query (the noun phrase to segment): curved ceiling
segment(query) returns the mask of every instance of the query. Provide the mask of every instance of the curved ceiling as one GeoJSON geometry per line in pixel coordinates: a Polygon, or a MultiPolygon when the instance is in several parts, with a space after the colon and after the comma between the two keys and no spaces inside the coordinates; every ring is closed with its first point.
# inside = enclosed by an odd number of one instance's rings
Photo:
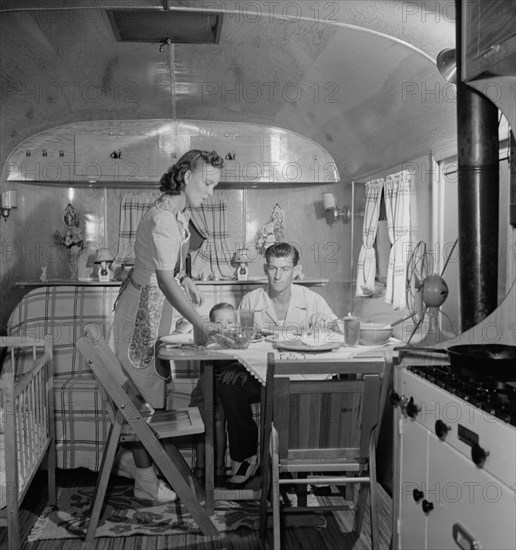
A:
{"type": "MultiPolygon", "coordinates": [[[[225,13],[219,45],[177,44],[160,49],[158,44],[117,42],[102,6],[109,6],[101,1],[54,1],[51,9],[42,9],[39,1],[3,1],[0,26],[2,157],[3,161],[14,146],[34,133],[62,124],[87,120],[172,118],[261,124],[295,131],[321,144],[336,160],[342,181],[363,177],[429,153],[456,135],[454,94],[439,73],[434,62],[440,50],[454,45],[453,2],[408,2],[372,0],[322,2],[260,1],[167,2],[172,10],[208,9],[225,13]]],[[[131,2],[120,0],[109,3],[110,8],[124,7],[163,10],[161,1],[131,2]]]]}

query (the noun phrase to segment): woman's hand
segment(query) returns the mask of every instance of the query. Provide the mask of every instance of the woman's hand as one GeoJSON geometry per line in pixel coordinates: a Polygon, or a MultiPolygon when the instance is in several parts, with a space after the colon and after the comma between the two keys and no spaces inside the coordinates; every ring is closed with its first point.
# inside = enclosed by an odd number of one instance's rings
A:
{"type": "Polygon", "coordinates": [[[201,306],[204,302],[204,296],[200,290],[190,277],[188,277],[183,280],[182,285],[185,291],[188,298],[195,307],[201,306]]]}
{"type": "Polygon", "coordinates": [[[208,342],[210,336],[220,333],[220,327],[218,324],[206,321],[202,324],[202,328],[194,325],[194,343],[198,345],[206,345],[208,342]]]}

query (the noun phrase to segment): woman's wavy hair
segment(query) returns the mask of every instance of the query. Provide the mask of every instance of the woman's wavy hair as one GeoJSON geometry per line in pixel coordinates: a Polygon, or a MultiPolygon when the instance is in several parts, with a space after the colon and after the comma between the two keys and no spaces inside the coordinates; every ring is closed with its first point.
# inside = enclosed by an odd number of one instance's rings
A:
{"type": "Polygon", "coordinates": [[[201,162],[212,166],[212,167],[221,169],[224,164],[224,160],[214,151],[210,152],[193,149],[187,152],[172,166],[163,175],[160,180],[160,191],[170,195],[178,195],[184,190],[185,186],[184,175],[189,170],[192,172],[199,167],[201,162]]]}

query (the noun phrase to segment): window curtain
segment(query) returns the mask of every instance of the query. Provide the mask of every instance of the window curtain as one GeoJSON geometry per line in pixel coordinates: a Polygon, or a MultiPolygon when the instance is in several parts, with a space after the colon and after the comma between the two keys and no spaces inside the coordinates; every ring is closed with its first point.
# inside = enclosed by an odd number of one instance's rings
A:
{"type": "Polygon", "coordinates": [[[406,257],[411,241],[411,227],[410,204],[412,190],[412,179],[409,171],[403,171],[387,176],[384,187],[384,194],[389,238],[392,245],[389,257],[385,301],[393,305],[393,309],[406,308],[405,288],[406,270],[406,257]]]}
{"type": "Polygon", "coordinates": [[[229,236],[226,223],[226,216],[227,204],[217,197],[209,197],[200,207],[190,208],[191,220],[201,235],[206,239],[202,244],[197,252],[192,253],[192,273],[198,276],[203,274],[206,278],[229,279],[234,275],[235,269],[231,266],[233,256],[227,243],[229,236]]]}
{"type": "Polygon", "coordinates": [[[124,263],[134,263],[135,258],[134,249],[137,228],[143,214],[148,208],[161,194],[158,190],[151,192],[123,192],[121,197],[120,212],[119,237],[118,250],[112,265],[113,271],[124,263]]]}
{"type": "Polygon", "coordinates": [[[374,247],[377,231],[382,190],[385,181],[381,178],[366,183],[366,197],[362,235],[362,239],[363,243],[359,255],[357,266],[357,271],[356,296],[369,296],[373,294],[375,290],[376,262],[376,256],[374,247]]]}

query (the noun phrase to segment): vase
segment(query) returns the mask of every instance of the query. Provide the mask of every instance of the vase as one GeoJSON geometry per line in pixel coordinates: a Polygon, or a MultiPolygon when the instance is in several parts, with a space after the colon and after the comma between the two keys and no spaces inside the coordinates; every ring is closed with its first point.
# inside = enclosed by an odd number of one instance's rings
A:
{"type": "Polygon", "coordinates": [[[78,279],[78,262],[81,251],[81,247],[77,246],[73,246],[69,248],[69,266],[70,278],[74,280],[78,279]]]}

